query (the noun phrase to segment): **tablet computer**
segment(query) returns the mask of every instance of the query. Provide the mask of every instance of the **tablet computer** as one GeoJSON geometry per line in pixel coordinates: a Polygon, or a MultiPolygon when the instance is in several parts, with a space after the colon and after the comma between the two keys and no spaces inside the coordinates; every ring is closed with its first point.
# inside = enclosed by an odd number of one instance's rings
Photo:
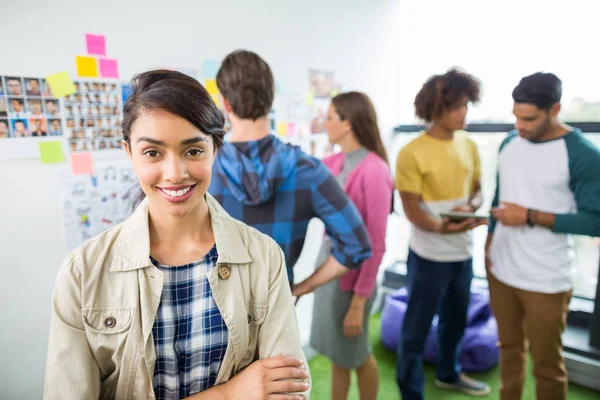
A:
{"type": "Polygon", "coordinates": [[[488,214],[479,213],[459,212],[443,212],[439,214],[443,217],[446,217],[450,219],[450,220],[454,222],[458,222],[463,221],[463,220],[472,218],[477,219],[485,219],[490,218],[488,214]]]}

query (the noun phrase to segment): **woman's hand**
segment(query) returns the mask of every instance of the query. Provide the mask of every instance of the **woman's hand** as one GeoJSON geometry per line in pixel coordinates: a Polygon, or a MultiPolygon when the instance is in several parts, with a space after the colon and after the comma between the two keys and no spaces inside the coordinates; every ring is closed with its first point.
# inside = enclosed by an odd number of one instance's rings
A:
{"type": "Polygon", "coordinates": [[[292,297],[296,297],[295,304],[297,304],[300,298],[305,295],[311,293],[313,290],[308,280],[305,280],[301,282],[292,286],[292,297]]]}
{"type": "Polygon", "coordinates": [[[345,316],[343,326],[343,332],[345,337],[350,338],[361,335],[363,332],[363,326],[364,314],[366,298],[355,294],[353,298],[349,308],[345,316]]]}
{"type": "Polygon", "coordinates": [[[258,400],[303,400],[304,396],[291,393],[303,392],[309,389],[309,385],[306,381],[309,377],[308,371],[303,368],[305,361],[295,357],[283,356],[277,356],[256,361],[235,376],[223,386],[227,387],[225,393],[225,398],[233,400],[239,399],[258,400]]]}

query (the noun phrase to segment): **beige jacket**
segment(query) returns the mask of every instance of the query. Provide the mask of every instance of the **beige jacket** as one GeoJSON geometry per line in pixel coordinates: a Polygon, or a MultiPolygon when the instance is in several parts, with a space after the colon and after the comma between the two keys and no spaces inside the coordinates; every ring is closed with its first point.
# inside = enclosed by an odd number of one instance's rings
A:
{"type": "MultiPolygon", "coordinates": [[[[129,219],[89,241],[69,254],[60,269],[54,288],[44,395],[44,399],[59,400],[104,399],[155,399],[152,381],[156,356],[152,335],[152,329],[162,292],[163,278],[161,271],[150,262],[148,206],[146,199],[129,219]]],[[[206,196],[219,255],[216,266],[208,275],[215,301],[229,330],[229,343],[215,384],[222,384],[255,360],[283,354],[304,358],[282,251],[273,240],[229,216],[208,193],[206,196]]]]}

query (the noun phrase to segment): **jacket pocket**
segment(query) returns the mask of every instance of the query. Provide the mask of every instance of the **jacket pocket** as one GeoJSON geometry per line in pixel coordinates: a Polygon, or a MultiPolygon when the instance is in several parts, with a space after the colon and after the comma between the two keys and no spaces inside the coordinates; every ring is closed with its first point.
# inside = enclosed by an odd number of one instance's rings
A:
{"type": "Polygon", "coordinates": [[[135,307],[129,308],[105,307],[96,307],[90,308],[82,309],[82,313],[83,321],[89,331],[98,334],[117,334],[125,332],[130,329],[135,311],[135,307]]]}
{"type": "Polygon", "coordinates": [[[257,354],[258,335],[261,326],[265,320],[268,308],[267,305],[249,303],[247,310],[248,333],[247,346],[242,362],[242,368],[259,358],[259,354],[257,354]]]}
{"type": "Polygon", "coordinates": [[[268,306],[266,305],[256,304],[250,303],[248,309],[248,321],[249,325],[254,326],[260,326],[264,322],[266,315],[268,306]]]}
{"type": "Polygon", "coordinates": [[[134,354],[131,350],[127,350],[128,339],[135,313],[135,307],[129,308],[107,307],[94,307],[81,310],[88,343],[100,370],[100,376],[104,388],[116,388],[124,367],[126,371],[132,370],[124,365],[134,354]]]}

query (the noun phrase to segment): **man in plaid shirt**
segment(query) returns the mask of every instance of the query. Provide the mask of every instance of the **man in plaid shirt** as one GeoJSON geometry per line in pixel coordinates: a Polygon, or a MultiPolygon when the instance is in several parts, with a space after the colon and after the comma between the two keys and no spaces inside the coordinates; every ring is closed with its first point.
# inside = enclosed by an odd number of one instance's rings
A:
{"type": "Polygon", "coordinates": [[[285,255],[289,281],[293,284],[293,267],[298,259],[304,244],[308,224],[313,217],[321,219],[334,243],[333,253],[321,268],[306,283],[306,290],[295,291],[295,295],[301,295],[343,274],[350,268],[358,268],[371,254],[371,244],[360,214],[326,167],[317,159],[306,154],[299,148],[286,144],[270,133],[268,114],[271,108],[274,96],[274,79],[268,64],[254,53],[241,50],[232,53],[225,58],[217,77],[217,85],[224,99],[224,107],[233,132],[229,141],[220,149],[213,167],[213,175],[209,191],[233,218],[240,220],[273,238],[281,247],[285,255]]]}

